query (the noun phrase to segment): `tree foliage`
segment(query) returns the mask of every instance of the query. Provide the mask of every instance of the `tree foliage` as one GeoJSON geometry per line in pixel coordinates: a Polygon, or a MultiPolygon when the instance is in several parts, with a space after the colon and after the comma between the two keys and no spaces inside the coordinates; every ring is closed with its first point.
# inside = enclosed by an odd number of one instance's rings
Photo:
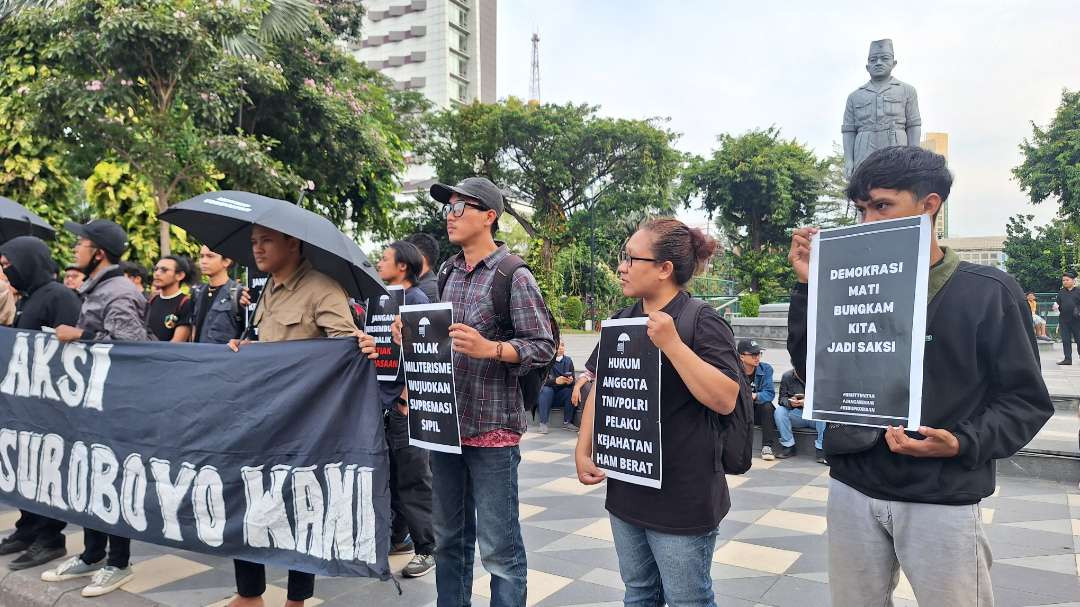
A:
{"type": "Polygon", "coordinates": [[[762,301],[768,301],[782,294],[794,277],[784,261],[792,227],[813,216],[819,200],[825,192],[828,162],[820,162],[809,149],[794,140],[782,140],[778,128],[751,131],[739,136],[721,135],[718,147],[709,158],[693,158],[682,177],[680,195],[687,204],[697,201],[718,223],[732,246],[737,279],[743,287],[762,294],[762,301]]]}
{"type": "Polygon", "coordinates": [[[1010,218],[1006,230],[1007,236],[1004,246],[1007,271],[1014,276],[1024,289],[1039,292],[1056,292],[1059,288],[1063,271],[1080,268],[1080,228],[1075,223],[1058,219],[1045,226],[1032,227],[1034,215],[1018,215],[1010,218]]]}
{"type": "Polygon", "coordinates": [[[671,210],[671,188],[682,156],[671,146],[677,137],[658,120],[626,120],[599,116],[595,106],[568,104],[530,105],[512,97],[497,104],[473,104],[436,113],[426,119],[421,151],[431,160],[441,180],[453,182],[472,175],[484,175],[505,189],[516,206],[508,209],[530,235],[541,242],[540,261],[544,270],[552,270],[556,250],[581,233],[568,230],[570,220],[577,214],[591,211],[606,215],[622,215],[663,212],[671,210]]]}
{"type": "Polygon", "coordinates": [[[1054,117],[1045,129],[1032,122],[1032,139],[1025,139],[1020,146],[1024,159],[1022,163],[1013,169],[1014,176],[1033,202],[1038,204],[1053,196],[1059,201],[1061,214],[1075,223],[1080,222],[1080,91],[1063,90],[1061,102],[1054,117]]]}

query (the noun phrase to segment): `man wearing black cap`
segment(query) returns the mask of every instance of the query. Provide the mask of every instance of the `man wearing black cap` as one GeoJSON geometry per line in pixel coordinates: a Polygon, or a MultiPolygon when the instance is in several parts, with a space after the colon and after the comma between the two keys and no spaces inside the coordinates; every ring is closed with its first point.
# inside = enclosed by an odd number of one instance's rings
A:
{"type": "MultiPolygon", "coordinates": [[[[449,328],[453,342],[455,382],[462,448],[461,455],[431,452],[430,463],[433,479],[433,518],[436,540],[436,580],[439,607],[469,604],[473,586],[473,548],[479,539],[481,559],[490,576],[491,606],[497,607],[526,604],[526,557],[518,514],[518,484],[519,444],[526,427],[524,400],[518,378],[554,359],[555,343],[547,309],[532,272],[502,244],[495,242],[494,235],[505,204],[502,192],[488,179],[473,176],[454,186],[435,184],[430,191],[433,198],[442,203],[449,241],[463,250],[445,263],[439,273],[440,301],[452,303],[456,323],[449,328]],[[495,301],[508,285],[508,301],[495,301]]],[[[400,324],[395,324],[395,339],[400,339],[400,324]]]]}
{"type": "MultiPolygon", "coordinates": [[[[773,403],[775,396],[774,371],[771,365],[761,361],[762,348],[755,340],[743,339],[738,341],[737,346],[746,380],[751,389],[754,405],[754,423],[760,425],[762,430],[762,460],[771,461],[775,459],[773,448],[778,435],[775,423],[775,409],[773,403]]],[[[781,457],[787,457],[781,449],[781,457]]]]}
{"type": "MultiPolygon", "coordinates": [[[[12,290],[19,292],[23,299],[13,327],[19,329],[39,330],[77,321],[81,303],[76,293],[55,280],[55,266],[49,249],[45,242],[33,236],[18,236],[0,246],[0,264],[12,290]]],[[[0,543],[0,556],[25,551],[7,565],[11,570],[21,570],[39,566],[66,555],[66,541],[63,532],[66,523],[26,511],[20,511],[20,519],[15,523],[16,531],[0,543]]]]}
{"type": "MultiPolygon", "coordinates": [[[[56,335],[62,341],[148,341],[144,321],[147,300],[124,275],[118,263],[128,246],[127,236],[122,228],[114,222],[98,219],[83,225],[67,221],[65,227],[79,237],[74,248],[74,264],[88,277],[78,291],[83,300],[77,324],[57,326],[56,335]]],[[[84,528],[85,552],[66,561],[54,570],[45,571],[42,576],[43,581],[61,581],[92,576],[91,583],[81,591],[84,597],[101,596],[119,588],[134,578],[130,565],[130,539],[84,528]]]]}
{"type": "Polygon", "coordinates": [[[1077,273],[1070,271],[1063,273],[1062,282],[1062,288],[1059,292],[1056,299],[1055,308],[1059,313],[1059,328],[1064,354],[1064,359],[1056,364],[1060,365],[1072,365],[1072,346],[1074,342],[1080,350],[1080,290],[1076,285],[1077,273]]]}

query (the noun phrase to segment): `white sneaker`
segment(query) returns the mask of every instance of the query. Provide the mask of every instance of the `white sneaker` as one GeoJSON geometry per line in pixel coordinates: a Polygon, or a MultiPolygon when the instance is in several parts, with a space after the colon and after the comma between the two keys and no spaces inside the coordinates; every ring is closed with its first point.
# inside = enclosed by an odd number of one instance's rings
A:
{"type": "Polygon", "coordinates": [[[122,569],[110,566],[106,566],[95,573],[90,584],[81,591],[82,597],[95,597],[107,594],[119,588],[134,578],[131,566],[122,569]]]}
{"type": "Polygon", "coordinates": [[[91,576],[104,567],[104,559],[92,564],[86,564],[78,555],[70,558],[64,561],[54,569],[50,569],[41,573],[41,580],[47,582],[56,582],[91,576]]]}
{"type": "Polygon", "coordinates": [[[772,461],[775,459],[771,446],[764,446],[761,452],[761,456],[762,460],[767,461],[772,461]]]}
{"type": "Polygon", "coordinates": [[[541,434],[548,434],[549,432],[549,428],[547,424],[543,423],[542,422],[539,426],[538,433],[541,434]]]}

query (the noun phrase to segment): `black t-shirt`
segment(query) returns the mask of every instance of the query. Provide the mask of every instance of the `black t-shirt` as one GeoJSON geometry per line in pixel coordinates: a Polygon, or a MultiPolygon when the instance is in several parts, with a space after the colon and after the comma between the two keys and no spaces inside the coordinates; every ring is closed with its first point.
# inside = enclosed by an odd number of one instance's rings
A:
{"type": "MultiPolygon", "coordinates": [[[[608,478],[606,509],[614,515],[637,526],[677,535],[702,535],[716,528],[730,508],[730,499],[723,466],[716,414],[694,398],[667,357],[661,354],[661,432],[663,468],[663,488],[659,490],[608,478]]],[[[695,326],[694,353],[737,382],[741,368],[732,331],[712,307],[704,307],[695,326]]],[[[683,292],[662,309],[676,320],[690,297],[683,292]]],[[[586,366],[595,373],[598,352],[595,348],[586,366]]],[[[627,317],[645,316],[639,301],[627,317]]]]}
{"type": "Polygon", "coordinates": [[[1080,324],[1080,291],[1080,287],[1075,287],[1071,290],[1062,288],[1057,297],[1057,302],[1059,306],[1060,322],[1067,324],[1080,324]]]}
{"type": "Polygon", "coordinates": [[[159,341],[171,341],[177,327],[183,325],[190,325],[193,305],[191,298],[187,294],[179,293],[169,299],[159,295],[152,298],[148,307],[147,320],[148,327],[159,341]]]}

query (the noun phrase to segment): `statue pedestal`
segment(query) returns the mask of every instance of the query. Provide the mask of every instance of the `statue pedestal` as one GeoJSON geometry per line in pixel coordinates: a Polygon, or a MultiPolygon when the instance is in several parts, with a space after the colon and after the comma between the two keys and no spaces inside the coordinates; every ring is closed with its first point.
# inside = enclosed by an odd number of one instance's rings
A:
{"type": "Polygon", "coordinates": [[[736,317],[731,319],[732,328],[737,339],[752,339],[759,342],[765,349],[786,349],[788,326],[787,318],[789,304],[783,304],[766,304],[761,306],[759,310],[759,317],[754,318],[746,317],[736,317]]]}

